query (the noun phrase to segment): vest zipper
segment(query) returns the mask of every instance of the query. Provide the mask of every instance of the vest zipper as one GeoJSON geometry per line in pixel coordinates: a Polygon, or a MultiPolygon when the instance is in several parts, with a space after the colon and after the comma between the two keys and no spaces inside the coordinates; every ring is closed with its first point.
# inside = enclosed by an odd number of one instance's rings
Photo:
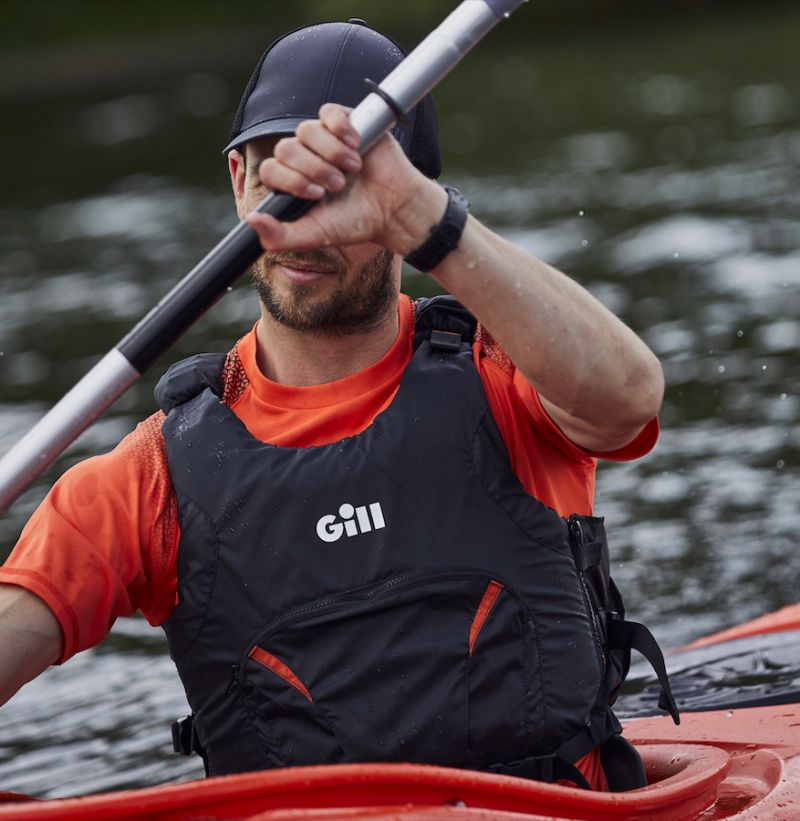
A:
{"type": "Polygon", "coordinates": [[[367,601],[389,590],[402,587],[419,582],[421,579],[447,577],[457,579],[467,579],[476,578],[497,581],[515,598],[524,614],[524,624],[531,620],[530,611],[522,594],[515,585],[502,577],[483,570],[472,570],[457,568],[446,568],[433,571],[421,571],[392,579],[377,586],[370,586],[347,593],[329,597],[292,610],[288,613],[275,619],[261,631],[246,646],[239,665],[234,665],[233,675],[237,675],[240,685],[248,657],[253,647],[257,646],[279,628],[314,611],[333,605],[361,601],[367,601]]]}
{"type": "Polygon", "coordinates": [[[602,671],[601,679],[605,679],[607,663],[605,649],[605,642],[602,635],[602,630],[598,622],[597,616],[591,602],[587,585],[582,572],[578,571],[578,575],[585,604],[590,617],[593,632],[595,639],[602,671]]]}
{"type": "MultiPolygon", "coordinates": [[[[597,615],[593,606],[584,574],[576,564],[576,572],[579,579],[582,594],[587,612],[591,621],[591,625],[597,648],[602,671],[601,681],[605,679],[607,666],[607,662],[605,649],[606,643],[601,626],[598,622],[597,615]]],[[[577,519],[569,518],[568,525],[572,536],[578,545],[583,545],[585,541],[582,525],[577,519]]]]}

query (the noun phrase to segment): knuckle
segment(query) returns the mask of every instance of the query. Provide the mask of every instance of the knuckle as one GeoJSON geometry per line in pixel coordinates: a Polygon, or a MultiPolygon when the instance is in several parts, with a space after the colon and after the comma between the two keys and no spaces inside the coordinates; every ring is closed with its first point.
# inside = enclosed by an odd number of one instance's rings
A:
{"type": "Polygon", "coordinates": [[[341,106],[337,104],[330,102],[326,102],[320,107],[319,112],[320,118],[326,118],[334,115],[341,110],[341,106]]]}
{"type": "Polygon", "coordinates": [[[297,139],[303,142],[307,142],[314,139],[315,136],[320,127],[320,122],[317,120],[307,120],[300,123],[295,130],[295,135],[297,139]]]}
{"type": "Polygon", "coordinates": [[[259,166],[257,175],[258,179],[261,184],[267,184],[275,172],[275,168],[276,164],[274,160],[265,160],[259,166]]]}
{"type": "MultiPolygon", "coordinates": [[[[295,152],[294,138],[284,138],[277,143],[273,151],[273,157],[280,162],[284,162],[292,156],[295,152]]],[[[270,162],[270,160],[266,160],[265,162],[270,162]]]]}
{"type": "Polygon", "coordinates": [[[346,109],[342,106],[330,103],[326,103],[320,110],[320,119],[328,130],[339,136],[349,129],[349,117],[346,109]]]}

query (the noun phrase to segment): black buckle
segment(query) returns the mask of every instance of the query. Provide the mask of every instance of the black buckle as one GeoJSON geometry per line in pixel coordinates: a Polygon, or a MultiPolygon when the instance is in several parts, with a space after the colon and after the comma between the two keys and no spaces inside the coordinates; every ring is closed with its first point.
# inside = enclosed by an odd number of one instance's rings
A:
{"type": "Polygon", "coordinates": [[[196,753],[202,758],[204,765],[206,776],[210,775],[208,756],[200,740],[196,730],[195,715],[193,714],[182,720],[173,722],[171,726],[174,752],[187,756],[196,753]]]}
{"type": "Polygon", "coordinates": [[[171,726],[174,752],[188,757],[194,751],[192,744],[195,737],[193,716],[189,716],[182,720],[173,722],[171,726]]]}
{"type": "Polygon", "coordinates": [[[554,783],[559,780],[570,780],[580,788],[591,791],[591,786],[580,770],[564,758],[555,754],[545,756],[531,757],[506,764],[497,764],[489,766],[489,771],[496,774],[525,778],[546,783],[554,783]]]}

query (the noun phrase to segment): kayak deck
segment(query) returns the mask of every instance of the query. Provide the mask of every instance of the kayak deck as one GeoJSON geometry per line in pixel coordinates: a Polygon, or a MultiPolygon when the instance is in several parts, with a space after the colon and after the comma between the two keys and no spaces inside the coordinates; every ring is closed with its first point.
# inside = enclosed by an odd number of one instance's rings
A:
{"type": "MultiPolygon", "coordinates": [[[[681,713],[800,703],[800,628],[758,635],[745,633],[715,644],[695,643],[665,656],[672,690],[681,713]]],[[[662,714],[657,705],[661,687],[648,665],[638,664],[632,667],[613,710],[621,720],[662,714]]]]}
{"type": "Polygon", "coordinates": [[[248,819],[252,821],[332,821],[336,819],[503,819],[521,821],[615,819],[661,821],[800,818],[800,707],[791,705],[691,714],[677,728],[669,718],[640,719],[627,724],[626,735],[643,754],[649,786],[627,793],[592,793],[568,787],[462,770],[411,764],[357,764],[294,768],[220,777],[152,788],[78,798],[0,803],[0,820],[61,821],[100,819],[119,821],[186,821],[190,819],[248,819]]]}

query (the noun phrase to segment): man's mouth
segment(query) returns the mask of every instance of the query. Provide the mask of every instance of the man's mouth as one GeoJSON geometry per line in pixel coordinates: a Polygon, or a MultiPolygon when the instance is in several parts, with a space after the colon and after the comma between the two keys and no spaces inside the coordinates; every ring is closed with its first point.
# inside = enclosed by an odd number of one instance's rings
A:
{"type": "Polygon", "coordinates": [[[278,263],[278,265],[287,279],[296,284],[309,285],[319,281],[336,272],[329,266],[324,266],[317,263],[311,263],[294,260],[286,260],[278,263]]]}
{"type": "Polygon", "coordinates": [[[285,277],[292,283],[303,285],[311,285],[339,272],[339,267],[334,260],[312,259],[292,256],[290,257],[280,257],[273,259],[272,263],[278,266],[285,277]]]}

